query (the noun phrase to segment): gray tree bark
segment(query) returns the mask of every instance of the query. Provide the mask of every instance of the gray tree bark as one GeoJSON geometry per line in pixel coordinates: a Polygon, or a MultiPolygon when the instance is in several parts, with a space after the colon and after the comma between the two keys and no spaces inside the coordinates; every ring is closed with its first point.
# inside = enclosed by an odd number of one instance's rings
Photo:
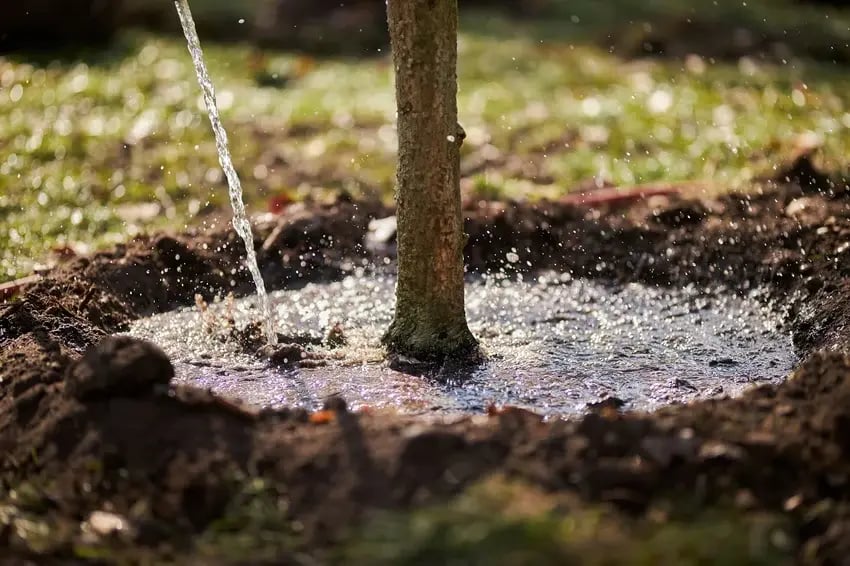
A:
{"type": "Polygon", "coordinates": [[[388,0],[388,18],[396,80],[399,148],[397,177],[398,271],[395,318],[384,337],[384,343],[390,352],[427,360],[467,356],[477,351],[477,343],[467,326],[464,303],[463,233],[459,181],[460,148],[465,136],[457,121],[457,0],[388,0]]]}

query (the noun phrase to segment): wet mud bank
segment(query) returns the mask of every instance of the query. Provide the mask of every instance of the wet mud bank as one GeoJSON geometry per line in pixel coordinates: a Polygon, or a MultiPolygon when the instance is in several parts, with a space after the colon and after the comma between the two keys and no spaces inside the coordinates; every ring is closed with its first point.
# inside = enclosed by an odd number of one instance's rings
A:
{"type": "MultiPolygon", "coordinates": [[[[724,398],[665,408],[651,414],[624,414],[611,402],[576,420],[544,422],[534,413],[510,408],[444,423],[428,423],[380,411],[350,412],[340,400],[330,399],[325,411],[250,409],[191,387],[169,383],[175,370],[161,350],[126,339],[105,337],[126,330],[131,320],[193,303],[195,295],[249,294],[251,280],[241,268],[240,246],[234,233],[161,234],[133,241],[108,253],[67,261],[0,310],[0,468],[5,503],[0,518],[0,544],[17,555],[72,557],[83,548],[108,548],[138,557],[185,554],[243,495],[246,482],[258,480],[286,504],[278,512],[289,545],[277,559],[295,563],[294,555],[322,561],[329,549],[376,510],[401,510],[441,501],[494,474],[525,481],[553,494],[572,493],[587,501],[608,503],[631,516],[643,516],[685,498],[698,509],[729,505],[751,512],[780,513],[788,519],[797,559],[809,563],[840,564],[850,553],[850,360],[845,353],[850,337],[850,201],[845,191],[798,176],[793,182],[752,195],[700,200],[679,196],[654,197],[631,204],[588,208],[558,204],[466,203],[467,261],[471,271],[516,273],[548,269],[607,282],[671,286],[723,286],[731,293],[753,293],[783,316],[802,362],[783,384],[759,386],[734,399],[724,398]]],[[[336,279],[392,258],[392,238],[370,236],[370,221],[393,213],[377,204],[340,202],[323,208],[293,207],[278,221],[266,222],[256,231],[265,278],[273,289],[336,279]]]]}

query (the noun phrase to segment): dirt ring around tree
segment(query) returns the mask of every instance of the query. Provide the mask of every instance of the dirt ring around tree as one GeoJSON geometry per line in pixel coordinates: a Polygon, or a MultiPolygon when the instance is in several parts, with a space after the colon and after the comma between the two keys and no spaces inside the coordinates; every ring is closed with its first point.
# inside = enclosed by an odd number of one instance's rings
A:
{"type": "MultiPolygon", "coordinates": [[[[652,414],[629,414],[604,404],[578,420],[545,422],[530,412],[507,408],[488,415],[433,424],[382,412],[353,413],[337,400],[318,416],[302,410],[259,411],[190,387],[168,385],[170,365],[156,347],[106,338],[125,329],[130,320],[191,304],[198,290],[249,294],[250,279],[241,267],[240,244],[233,232],[156,234],[86,258],[73,258],[27,286],[20,296],[0,309],[0,476],[9,505],[0,516],[0,544],[10,556],[70,558],[91,533],[94,517],[115,527],[109,543],[142,555],[167,546],[173,555],[190,551],[195,537],[224,514],[242,478],[259,478],[287,497],[287,519],[298,525],[295,546],[303,556],[319,557],[375,510],[404,510],[444,500],[494,473],[533,484],[549,494],[570,493],[637,517],[686,493],[699,508],[743,504],[747,512],[779,513],[788,519],[799,560],[840,565],[850,554],[850,381],[850,195],[841,184],[816,185],[791,181],[744,197],[736,195],[707,199],[668,194],[589,207],[575,204],[466,203],[467,263],[471,272],[503,269],[505,253],[520,249],[533,269],[556,269],[580,277],[663,286],[724,285],[733,293],[763,288],[762,299],[783,316],[802,362],[781,386],[760,386],[740,396],[669,407],[652,414]],[[38,540],[21,535],[20,517],[51,524],[53,535],[38,540]]],[[[341,201],[329,206],[292,206],[280,219],[257,226],[257,243],[266,280],[281,285],[337,279],[357,266],[380,259],[364,245],[370,220],[390,216],[393,211],[378,204],[341,201]]]]}

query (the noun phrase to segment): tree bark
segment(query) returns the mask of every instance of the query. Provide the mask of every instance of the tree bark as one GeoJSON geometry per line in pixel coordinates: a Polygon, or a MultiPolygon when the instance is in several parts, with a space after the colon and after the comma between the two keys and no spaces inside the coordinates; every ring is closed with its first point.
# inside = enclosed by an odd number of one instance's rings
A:
{"type": "Polygon", "coordinates": [[[388,0],[388,18],[396,80],[399,149],[397,178],[398,270],[395,318],[383,340],[390,352],[427,360],[463,357],[477,351],[477,342],[468,329],[464,307],[463,226],[460,201],[459,174],[460,148],[465,136],[457,121],[457,0],[388,0]]]}

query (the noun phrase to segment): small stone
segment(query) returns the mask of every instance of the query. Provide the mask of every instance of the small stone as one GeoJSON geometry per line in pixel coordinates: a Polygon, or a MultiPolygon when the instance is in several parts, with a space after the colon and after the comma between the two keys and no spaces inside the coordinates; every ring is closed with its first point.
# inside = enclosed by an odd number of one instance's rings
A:
{"type": "Polygon", "coordinates": [[[807,214],[821,215],[825,209],[825,205],[821,199],[814,197],[801,197],[791,201],[785,208],[785,215],[791,218],[799,218],[807,214]]]}
{"type": "Polygon", "coordinates": [[[785,216],[799,220],[805,220],[813,222],[822,222],[826,216],[827,209],[826,204],[821,198],[815,197],[802,197],[792,200],[785,208],[785,216]]]}
{"type": "Polygon", "coordinates": [[[113,336],[105,339],[89,350],[69,368],[66,378],[66,391],[78,398],[83,399],[104,396],[135,396],[150,393],[158,386],[166,386],[174,376],[174,369],[166,354],[157,346],[149,342],[125,336],[113,336]]]}
{"type": "Polygon", "coordinates": [[[814,200],[809,197],[804,197],[795,199],[788,204],[785,209],[785,215],[790,217],[794,217],[798,215],[804,211],[814,200]]]}
{"type": "Polygon", "coordinates": [[[803,498],[802,494],[796,494],[785,501],[783,505],[783,509],[787,512],[791,512],[800,507],[803,502],[803,498]]]}
{"type": "Polygon", "coordinates": [[[95,541],[103,538],[119,536],[129,538],[135,538],[136,530],[126,518],[114,513],[103,511],[93,511],[87,520],[81,527],[85,538],[95,541]]]}

